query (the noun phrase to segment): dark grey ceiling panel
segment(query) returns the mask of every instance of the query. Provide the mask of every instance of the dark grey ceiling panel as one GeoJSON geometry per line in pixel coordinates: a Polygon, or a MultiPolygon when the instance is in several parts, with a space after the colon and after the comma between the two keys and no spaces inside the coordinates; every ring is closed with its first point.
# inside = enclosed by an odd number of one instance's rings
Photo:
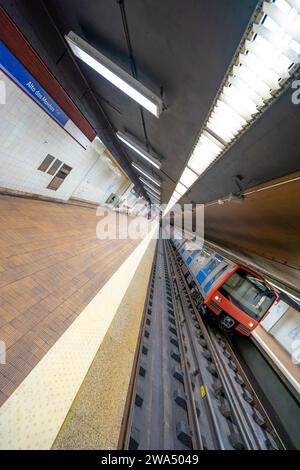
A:
{"type": "Polygon", "coordinates": [[[242,176],[241,185],[243,189],[292,173],[300,169],[300,105],[293,104],[291,97],[293,89],[287,89],[279,98],[228,151],[223,157],[212,166],[194,185],[181,201],[203,203],[215,200],[238,190],[235,180],[236,175],[242,176]]]}
{"type": "MultiPolygon", "coordinates": [[[[162,201],[168,201],[189,157],[197,136],[246,27],[257,4],[257,0],[132,0],[44,0],[0,0],[55,75],[96,130],[98,134],[124,168],[138,183],[138,176],[131,167],[130,160],[139,161],[137,154],[125,148],[114,136],[116,130],[127,131],[142,144],[162,156],[162,169],[158,173],[162,180],[162,201]],[[162,95],[166,108],[159,119],[144,110],[143,114],[138,105],[86,65],[70,56],[62,37],[71,30],[82,37],[156,93],[162,95]]],[[[184,199],[195,202],[207,202],[229,194],[237,189],[233,179],[235,175],[242,175],[244,188],[299,169],[299,106],[292,105],[288,90],[241,138],[214,167],[198,180],[184,199]]]]}

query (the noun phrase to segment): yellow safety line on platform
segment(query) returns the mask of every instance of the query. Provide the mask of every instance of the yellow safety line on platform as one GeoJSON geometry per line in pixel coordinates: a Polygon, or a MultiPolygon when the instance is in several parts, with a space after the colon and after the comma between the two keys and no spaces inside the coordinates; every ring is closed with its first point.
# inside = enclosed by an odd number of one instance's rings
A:
{"type": "Polygon", "coordinates": [[[156,240],[152,240],[147,249],[127,289],[106,335],[102,342],[66,417],[52,448],[63,450],[84,450],[117,449],[121,427],[123,421],[129,385],[141,328],[145,303],[147,295],[153,260],[155,254],[156,240]]]}
{"type": "Polygon", "coordinates": [[[138,266],[151,241],[153,233],[157,228],[156,226],[152,231],[137,247],[83,311],[44,357],[0,409],[0,449],[50,449],[70,408],[76,394],[107,332],[138,266]]]}

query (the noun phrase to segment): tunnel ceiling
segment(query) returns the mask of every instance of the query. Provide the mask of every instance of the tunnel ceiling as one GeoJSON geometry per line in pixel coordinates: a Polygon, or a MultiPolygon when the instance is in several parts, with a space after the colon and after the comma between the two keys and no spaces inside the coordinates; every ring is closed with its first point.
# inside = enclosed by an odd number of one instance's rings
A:
{"type": "MultiPolygon", "coordinates": [[[[196,138],[247,25],[257,4],[257,0],[126,0],[122,2],[115,0],[38,0],[34,2],[1,0],[2,4],[85,115],[95,128],[99,136],[127,170],[131,160],[137,160],[135,153],[124,148],[115,137],[115,131],[119,130],[127,132],[162,157],[162,170],[157,172],[162,180],[162,202],[168,201],[189,157],[196,138]],[[77,62],[83,77],[78,72],[62,38],[72,30],[132,75],[135,66],[137,79],[158,95],[162,95],[166,108],[158,119],[145,110],[141,113],[139,106],[85,64],[77,62]]],[[[236,191],[235,175],[241,175],[244,188],[299,170],[300,116],[300,107],[292,104],[289,89],[272,106],[208,172],[198,180],[185,196],[183,201],[207,202],[236,191]]]]}

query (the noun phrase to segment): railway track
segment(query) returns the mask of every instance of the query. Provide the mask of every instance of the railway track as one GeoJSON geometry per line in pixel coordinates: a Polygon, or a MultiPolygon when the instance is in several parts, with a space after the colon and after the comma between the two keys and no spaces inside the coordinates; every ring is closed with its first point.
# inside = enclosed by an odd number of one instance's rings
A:
{"type": "Polygon", "coordinates": [[[118,448],[127,449],[159,449],[186,450],[219,449],[223,450],[246,449],[280,449],[284,447],[274,427],[225,336],[204,322],[193,300],[181,266],[180,258],[177,258],[169,241],[159,239],[156,256],[152,271],[149,289],[130,386],[118,448]]]}

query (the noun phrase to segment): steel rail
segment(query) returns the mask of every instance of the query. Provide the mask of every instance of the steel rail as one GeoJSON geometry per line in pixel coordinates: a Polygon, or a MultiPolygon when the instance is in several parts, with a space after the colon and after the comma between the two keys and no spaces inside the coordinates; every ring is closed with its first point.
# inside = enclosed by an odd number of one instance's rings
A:
{"type": "MultiPolygon", "coordinates": [[[[184,319],[184,308],[180,298],[180,294],[178,290],[178,286],[173,283],[172,290],[172,294],[176,308],[176,313],[175,318],[177,326],[177,331],[179,332],[180,348],[182,361],[181,362],[184,372],[184,379],[185,391],[187,395],[187,407],[188,411],[189,423],[191,427],[193,444],[193,448],[199,450],[203,450],[204,448],[201,433],[197,416],[197,412],[191,382],[189,378],[189,372],[184,344],[183,336],[181,328],[181,324],[182,318],[180,318],[180,314],[184,319]]],[[[165,255],[165,259],[170,278],[174,280],[172,269],[166,254],[167,250],[164,244],[165,255]]]]}
{"type": "Polygon", "coordinates": [[[159,240],[156,251],[149,280],[148,290],[143,312],[119,437],[118,449],[130,449],[134,429],[139,428],[139,442],[142,447],[158,444],[162,450],[171,445],[176,449],[190,448],[200,450],[208,448],[217,449],[284,449],[283,445],[270,418],[251,384],[251,380],[247,375],[232,348],[228,339],[214,328],[204,322],[193,299],[182,268],[170,242],[159,240]],[[168,298],[172,306],[172,317],[176,332],[178,353],[182,377],[180,385],[185,395],[185,410],[179,407],[172,393],[175,378],[171,369],[170,348],[168,330],[170,329],[168,303],[168,298]],[[146,379],[140,377],[140,367],[144,360],[145,335],[151,323],[152,333],[146,342],[150,348],[146,379]],[[176,436],[178,417],[186,422],[189,443],[182,441],[176,436]],[[217,372],[217,378],[213,378],[207,371],[208,360],[203,353],[204,349],[200,337],[205,343],[205,347],[217,372]],[[146,389],[142,409],[136,402],[142,381],[146,389]],[[194,384],[204,384],[206,391],[205,399],[198,403],[198,388],[194,384]],[[157,367],[162,368],[163,377],[159,386],[161,390],[158,395],[155,381],[158,371],[157,367]],[[218,398],[213,391],[214,380],[222,384],[222,396],[218,398]],[[226,404],[230,412],[229,418],[222,413],[220,404],[226,404]],[[253,419],[257,410],[263,421],[263,426],[253,419]],[[252,406],[242,394],[246,389],[251,396],[252,406]],[[243,387],[234,379],[236,372],[242,377],[243,387]],[[157,426],[161,427],[159,433],[154,432],[157,426]],[[155,358],[156,367],[150,365],[155,358]],[[146,388],[154,386],[154,392],[146,388]],[[236,441],[230,440],[234,434],[236,441]],[[229,366],[235,364],[234,370],[229,366]],[[152,436],[149,441],[149,432],[152,436]]]}
{"type": "MultiPolygon", "coordinates": [[[[215,411],[210,394],[211,393],[207,393],[207,410],[209,414],[209,417],[213,430],[215,436],[216,448],[225,451],[226,447],[218,426],[218,422],[215,411]]],[[[178,279],[179,269],[180,269],[174,258],[172,251],[171,251],[169,247],[169,256],[170,264],[172,265],[174,280],[177,285],[178,296],[180,297],[182,304],[184,301],[182,297],[183,293],[178,284],[183,282],[182,278],[178,279]]],[[[198,357],[194,345],[194,336],[190,328],[189,322],[185,322],[187,323],[187,330],[189,337],[189,342],[191,346],[191,351],[193,355],[195,363],[198,364],[198,370],[201,375],[201,366],[199,363],[198,357]]],[[[183,311],[184,309],[183,305],[182,307],[183,311]]]]}
{"type": "MultiPolygon", "coordinates": [[[[233,381],[229,365],[226,363],[224,355],[221,354],[216,345],[217,340],[214,332],[206,325],[201,317],[199,312],[195,305],[194,301],[190,294],[190,290],[180,266],[171,246],[169,250],[171,256],[177,265],[184,288],[188,295],[194,312],[213,358],[221,380],[235,423],[238,428],[244,443],[245,449],[253,450],[266,449],[265,443],[261,442],[257,435],[257,428],[254,421],[250,416],[243,398],[239,392],[233,381]]],[[[271,420],[266,411],[262,406],[260,401],[238,359],[230,346],[230,353],[243,379],[249,386],[255,402],[259,411],[263,416],[267,423],[267,430],[274,439],[276,443],[277,448],[284,448],[283,444],[274,427],[271,420]]],[[[229,343],[224,336],[224,342],[229,343]]],[[[266,434],[266,441],[269,439],[266,434]]]]}
{"type": "MultiPolygon", "coordinates": [[[[236,365],[239,373],[242,377],[245,383],[245,390],[249,391],[253,398],[253,402],[258,410],[265,420],[265,427],[266,431],[270,434],[276,443],[278,448],[284,449],[285,447],[280,437],[277,432],[275,427],[269,415],[263,405],[259,397],[255,391],[237,356],[234,351],[226,335],[222,335],[222,341],[226,343],[226,349],[229,351],[231,358],[236,365]]],[[[238,389],[238,384],[233,379],[231,375],[228,375],[228,379],[231,383],[232,389],[238,389]]],[[[213,341],[218,341],[217,334],[210,327],[208,330],[211,337],[213,341]]],[[[246,413],[246,417],[249,426],[252,426],[252,422],[248,413],[246,413]]],[[[220,355],[220,358],[223,363],[226,363],[226,358],[224,355],[220,355]]],[[[237,398],[241,404],[242,399],[241,395],[237,393],[237,398]]],[[[255,435],[255,429],[254,432],[255,435]]]]}
{"type": "MultiPolygon", "coordinates": [[[[186,373],[181,374],[185,384],[181,384],[174,376],[172,370],[176,362],[172,356],[173,346],[170,341],[169,330],[171,326],[169,319],[170,303],[167,299],[172,299],[173,323],[177,324],[178,312],[172,284],[167,267],[166,259],[163,245],[159,239],[153,264],[140,332],[134,360],[118,445],[118,449],[161,449],[184,450],[194,448],[201,449],[201,435],[197,433],[192,417],[195,412],[191,399],[187,398],[185,410],[175,399],[174,394],[181,386],[188,396],[188,384],[186,373]],[[177,424],[184,425],[180,429],[178,435],[177,424]],[[147,368],[141,376],[141,367],[147,368]],[[183,432],[184,438],[180,436],[183,432]],[[146,357],[144,351],[146,347],[146,357]]],[[[179,330],[176,334],[178,341],[178,356],[182,357],[182,350],[180,345],[179,330]]]]}

